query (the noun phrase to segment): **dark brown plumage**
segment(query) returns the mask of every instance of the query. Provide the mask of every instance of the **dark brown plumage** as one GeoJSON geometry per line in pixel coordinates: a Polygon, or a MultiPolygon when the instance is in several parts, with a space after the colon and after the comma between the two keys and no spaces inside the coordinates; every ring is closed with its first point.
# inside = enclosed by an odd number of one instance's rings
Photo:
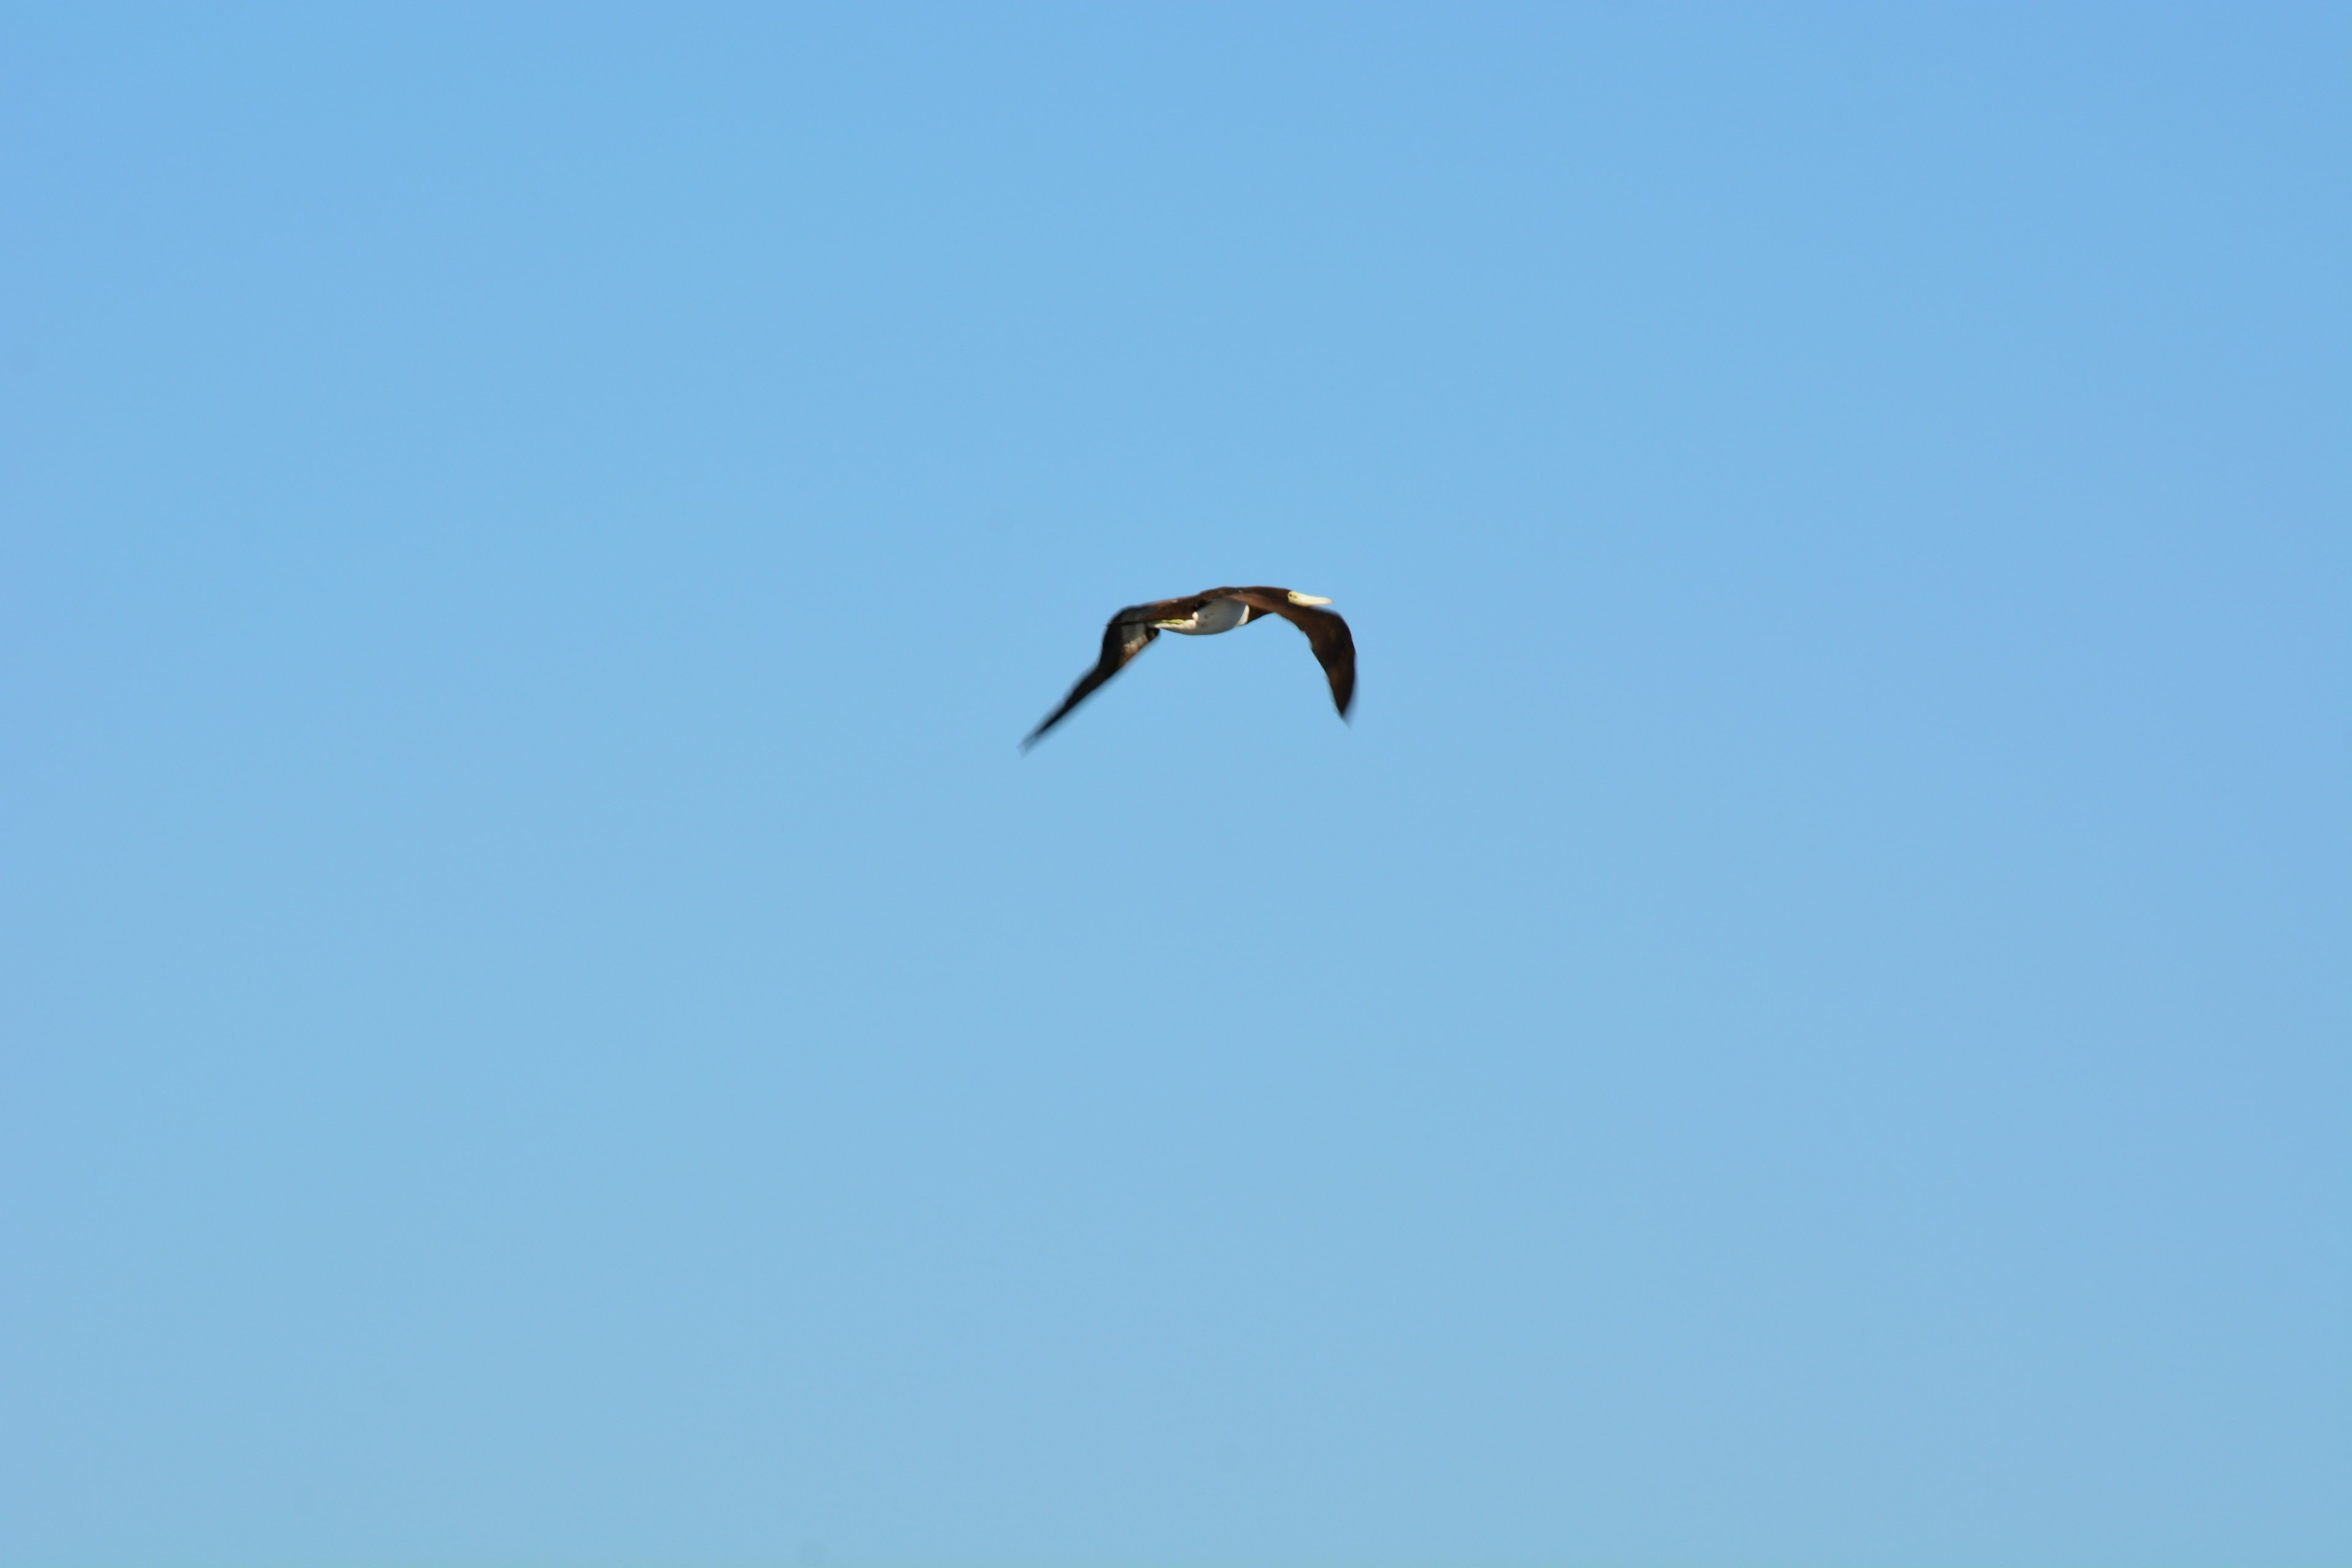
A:
{"type": "Polygon", "coordinates": [[[1165,629],[1189,635],[1216,635],[1271,614],[1299,626],[1327,676],[1337,710],[1345,720],[1352,701],[1355,681],[1355,652],[1350,629],[1339,615],[1317,606],[1329,602],[1278,587],[1222,587],[1192,595],[1121,608],[1106,625],[1098,661],[1072,689],[1063,702],[1022,742],[1024,751],[1125,666],[1165,629]]]}

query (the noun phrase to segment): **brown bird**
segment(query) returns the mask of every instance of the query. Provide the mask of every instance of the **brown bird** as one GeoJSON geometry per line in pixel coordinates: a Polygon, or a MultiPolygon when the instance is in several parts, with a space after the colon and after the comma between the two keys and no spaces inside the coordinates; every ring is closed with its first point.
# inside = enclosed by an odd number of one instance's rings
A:
{"type": "Polygon", "coordinates": [[[1327,676],[1337,710],[1345,720],[1355,690],[1355,650],[1349,627],[1339,615],[1318,607],[1332,601],[1277,587],[1220,587],[1192,595],[1130,606],[1118,611],[1106,625],[1098,664],[1079,679],[1063,701],[1021,742],[1024,751],[1125,666],[1164,630],[1192,636],[1218,635],[1273,614],[1300,627],[1327,676]]]}

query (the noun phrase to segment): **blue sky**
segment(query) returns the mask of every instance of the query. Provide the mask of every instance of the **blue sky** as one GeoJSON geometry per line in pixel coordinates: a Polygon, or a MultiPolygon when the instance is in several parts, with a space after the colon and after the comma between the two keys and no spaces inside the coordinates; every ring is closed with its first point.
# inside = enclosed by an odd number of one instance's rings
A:
{"type": "Polygon", "coordinates": [[[0,26],[0,1560],[29,1563],[1633,1564],[2323,1563],[2352,1557],[2352,24],[2317,9],[219,9],[10,6],[0,26]],[[1331,595],[1362,656],[1351,726],[1286,626],[1163,642],[1024,758],[1015,743],[1087,665],[1113,608],[1228,582],[1331,595]]]}

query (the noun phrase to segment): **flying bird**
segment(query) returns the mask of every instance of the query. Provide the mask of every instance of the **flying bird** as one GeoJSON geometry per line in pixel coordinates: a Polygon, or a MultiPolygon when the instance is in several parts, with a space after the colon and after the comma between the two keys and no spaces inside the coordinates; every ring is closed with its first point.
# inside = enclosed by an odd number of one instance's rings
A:
{"type": "Polygon", "coordinates": [[[1277,587],[1220,587],[1193,595],[1123,607],[1105,626],[1098,663],[1077,681],[1063,702],[1021,742],[1024,751],[1125,666],[1164,630],[1192,636],[1216,635],[1271,615],[1282,616],[1301,629],[1327,676],[1337,710],[1346,719],[1355,689],[1355,651],[1349,627],[1339,615],[1318,607],[1332,601],[1277,587]]]}

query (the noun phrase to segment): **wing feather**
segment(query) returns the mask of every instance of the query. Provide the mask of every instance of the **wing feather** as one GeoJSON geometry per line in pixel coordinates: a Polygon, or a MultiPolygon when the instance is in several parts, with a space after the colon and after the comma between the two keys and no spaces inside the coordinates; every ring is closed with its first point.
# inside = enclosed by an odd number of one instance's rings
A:
{"type": "Polygon", "coordinates": [[[1097,664],[1079,679],[1058,707],[1021,742],[1024,752],[1092,693],[1118,672],[1160,634],[1150,621],[1180,618],[1190,611],[1177,607],[1188,601],[1173,600],[1122,608],[1106,624],[1097,664]]]}
{"type": "Polygon", "coordinates": [[[1223,589],[1220,596],[1232,597],[1263,612],[1280,616],[1300,628],[1326,675],[1338,712],[1345,720],[1353,700],[1356,675],[1356,658],[1351,631],[1342,616],[1328,610],[1292,604],[1286,589],[1276,587],[1223,589]]]}

